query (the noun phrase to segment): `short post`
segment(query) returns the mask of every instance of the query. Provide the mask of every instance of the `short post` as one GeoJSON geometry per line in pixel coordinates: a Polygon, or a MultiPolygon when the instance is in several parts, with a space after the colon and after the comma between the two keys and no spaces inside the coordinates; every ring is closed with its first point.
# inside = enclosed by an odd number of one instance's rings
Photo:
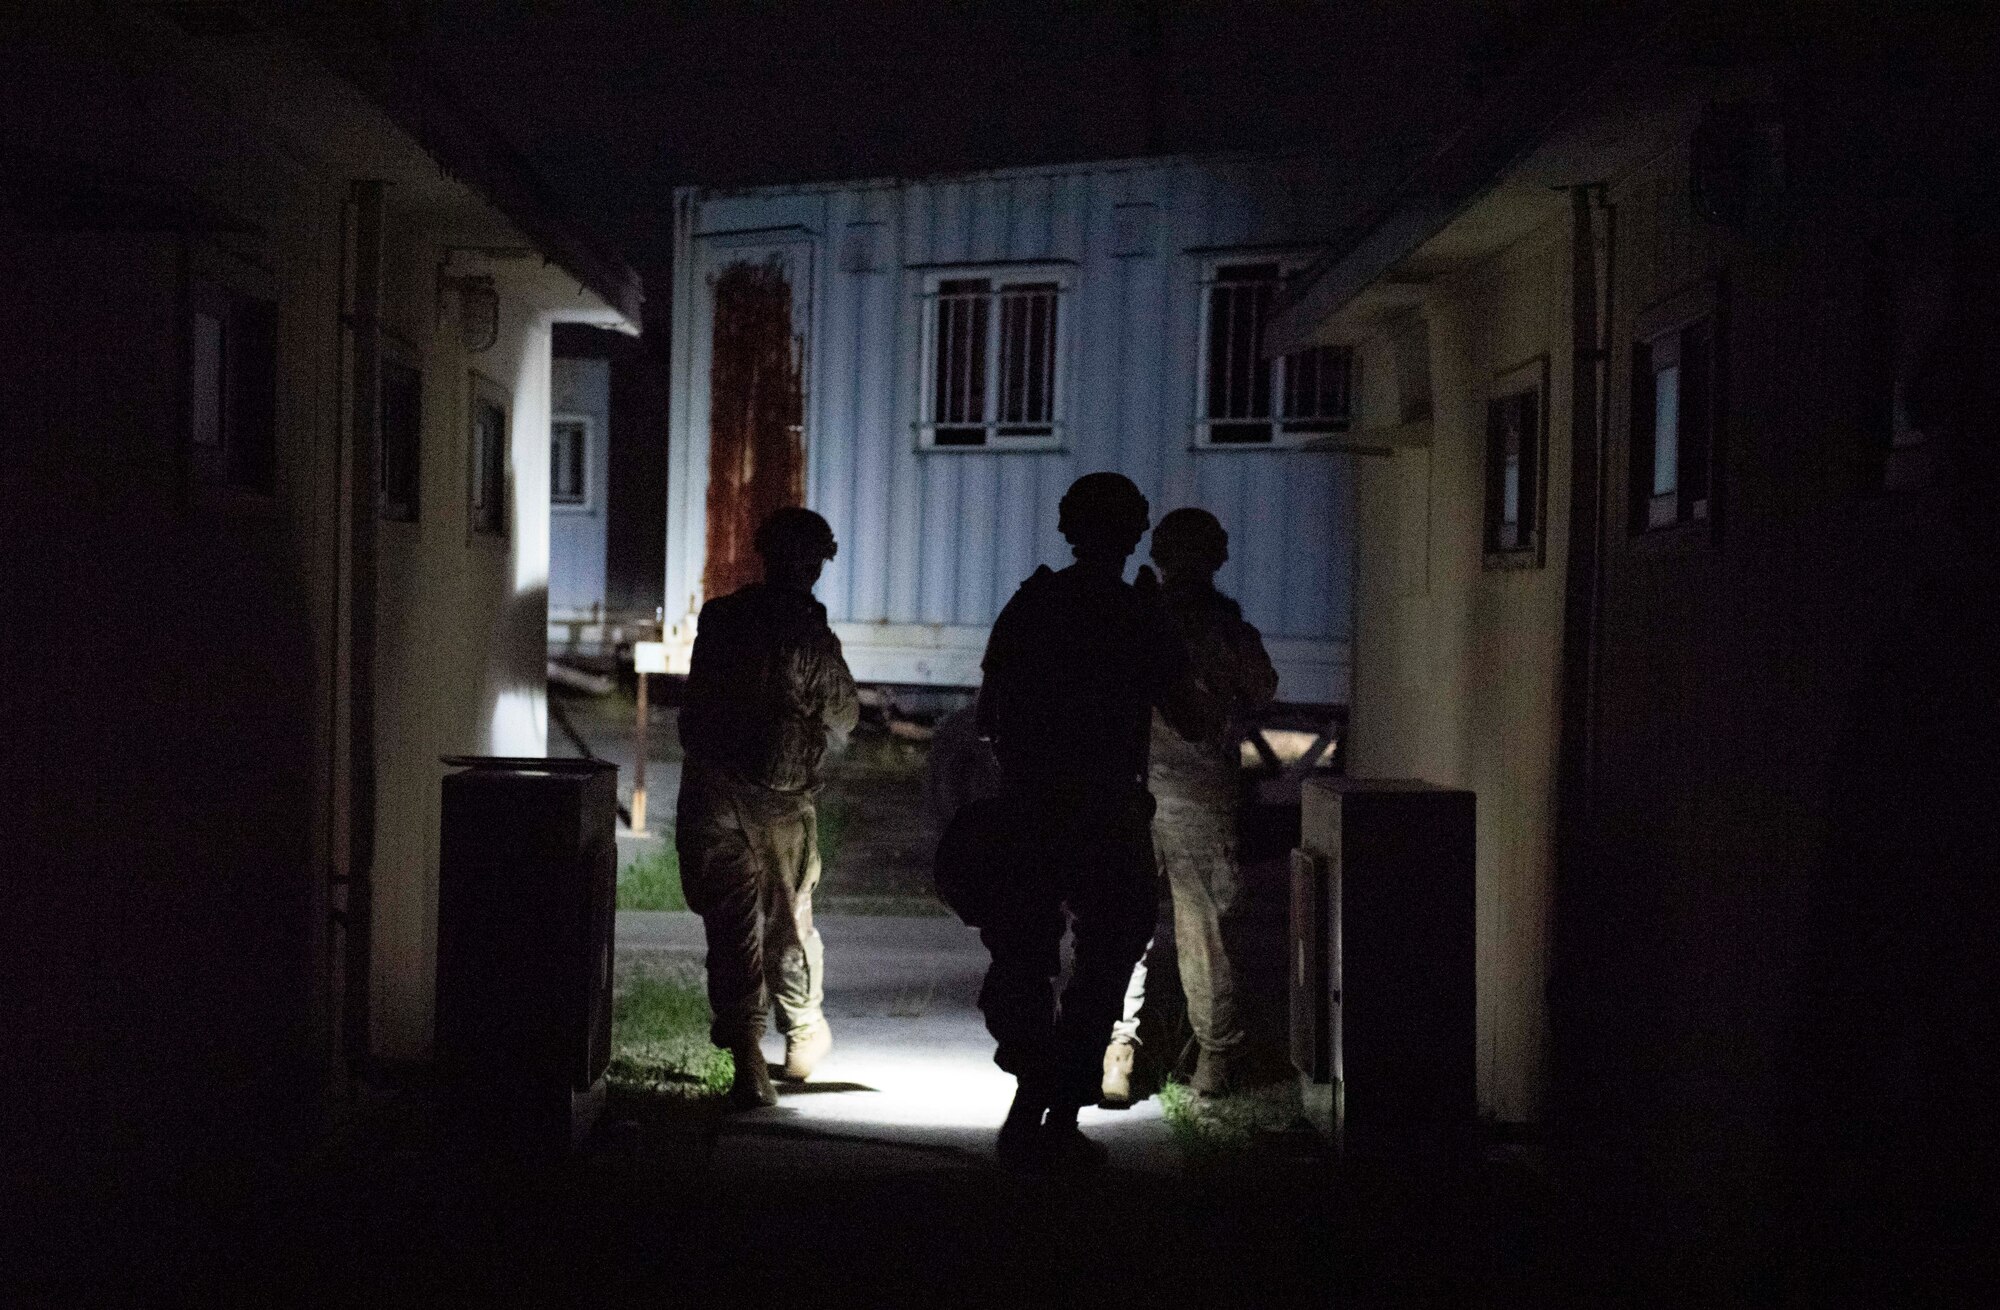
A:
{"type": "Polygon", "coordinates": [[[647,820],[646,770],[648,750],[649,680],[652,673],[665,671],[664,642],[642,642],[633,644],[635,674],[637,683],[634,782],[630,811],[630,828],[634,836],[649,835],[647,820]]]}

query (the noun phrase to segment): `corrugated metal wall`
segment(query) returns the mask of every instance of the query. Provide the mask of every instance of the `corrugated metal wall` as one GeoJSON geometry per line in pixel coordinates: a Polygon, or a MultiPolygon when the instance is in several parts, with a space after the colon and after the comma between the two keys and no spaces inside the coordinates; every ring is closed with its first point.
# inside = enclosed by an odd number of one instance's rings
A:
{"type": "Polygon", "coordinates": [[[552,414],[583,416],[591,421],[586,469],[589,502],[581,506],[551,505],[549,600],[551,613],[586,613],[605,604],[608,487],[608,435],[610,398],[610,361],[592,358],[557,358],[552,361],[552,414]]]}
{"type": "MultiPolygon", "coordinates": [[[[1345,699],[1353,531],[1349,455],[1262,450],[1196,452],[1192,447],[1203,260],[1227,249],[1311,244],[1324,238],[1350,200],[1324,162],[1301,158],[1100,165],[922,181],[685,197],[678,268],[696,279],[702,235],[799,226],[817,234],[806,424],[809,504],[828,518],[843,546],[818,591],[836,622],[984,628],[1037,563],[1064,564],[1071,556],[1055,529],[1059,496],[1080,473],[1111,468],[1133,477],[1160,512],[1189,503],[1214,511],[1231,533],[1232,556],[1219,581],[1270,639],[1280,639],[1288,700],[1345,699]],[[1065,303],[1068,448],[1048,452],[920,451],[917,438],[923,276],[917,266],[1015,260],[1074,261],[1075,284],[1065,303]]],[[[678,404],[674,436],[693,450],[675,468],[705,480],[706,415],[678,404]]],[[[676,342],[676,401],[685,399],[690,372],[707,367],[702,342],[676,342]]],[[[669,559],[668,597],[684,593],[700,562],[669,559]]],[[[699,511],[701,491],[685,487],[672,496],[678,512],[699,511]]],[[[697,534],[670,526],[670,557],[697,534]]]]}

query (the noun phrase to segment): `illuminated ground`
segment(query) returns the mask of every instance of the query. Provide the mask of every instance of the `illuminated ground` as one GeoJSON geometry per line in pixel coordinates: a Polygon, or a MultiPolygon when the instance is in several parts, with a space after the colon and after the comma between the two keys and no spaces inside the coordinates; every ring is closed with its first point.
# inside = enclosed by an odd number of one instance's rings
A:
{"type": "MultiPolygon", "coordinates": [[[[992,1136],[1012,1095],[1013,1081],[991,1063],[993,1046],[974,1004],[987,956],[976,934],[952,919],[824,915],[819,922],[827,954],[827,1012],[837,1040],[831,1056],[804,1087],[781,1084],[781,1106],[728,1121],[715,1146],[726,1155],[735,1141],[785,1129],[826,1133],[961,1153],[968,1158],[990,1159],[992,1136]]],[[[1164,1173],[1179,1168],[1156,1099],[1123,1111],[1085,1109],[1082,1126],[1112,1149],[1114,1167],[1164,1173]]],[[[700,919],[690,913],[625,913],[619,917],[618,944],[622,960],[695,965],[703,953],[700,919]]],[[[782,1042],[772,1035],[765,1046],[774,1061],[782,1056],[782,1042]]]]}

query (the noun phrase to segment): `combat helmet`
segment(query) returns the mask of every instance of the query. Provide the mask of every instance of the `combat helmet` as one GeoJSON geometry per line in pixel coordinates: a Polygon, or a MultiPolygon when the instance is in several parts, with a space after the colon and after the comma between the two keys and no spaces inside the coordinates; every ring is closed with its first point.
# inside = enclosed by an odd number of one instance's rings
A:
{"type": "Polygon", "coordinates": [[[1059,507],[1058,529],[1075,550],[1114,550],[1121,554],[1130,554],[1149,527],[1150,506],[1146,498],[1128,478],[1114,472],[1098,472],[1085,475],[1074,482],[1062,498],[1059,507]]]}
{"type": "Polygon", "coordinates": [[[1171,572],[1179,572],[1177,565],[1183,563],[1192,570],[1213,574],[1228,560],[1228,534],[1216,517],[1207,510],[1196,507],[1181,507],[1166,513],[1153,530],[1150,545],[1150,558],[1171,572]]]}
{"type": "Polygon", "coordinates": [[[776,556],[805,557],[832,560],[837,555],[837,542],[828,522],[817,513],[803,507],[790,506],[777,509],[764,519],[754,535],[753,544],[759,554],[768,558],[776,556]]]}

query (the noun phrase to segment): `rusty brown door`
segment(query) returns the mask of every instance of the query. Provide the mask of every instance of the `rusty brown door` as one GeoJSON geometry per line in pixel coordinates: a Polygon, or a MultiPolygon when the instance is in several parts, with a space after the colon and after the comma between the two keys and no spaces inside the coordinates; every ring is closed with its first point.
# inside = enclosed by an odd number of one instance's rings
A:
{"type": "Polygon", "coordinates": [[[804,395],[806,257],[802,249],[778,247],[733,252],[709,279],[712,296],[709,475],[706,502],[706,547],[702,589],[706,597],[723,596],[762,576],[752,539],[759,523],[774,509],[803,503],[805,494],[804,395]]]}

